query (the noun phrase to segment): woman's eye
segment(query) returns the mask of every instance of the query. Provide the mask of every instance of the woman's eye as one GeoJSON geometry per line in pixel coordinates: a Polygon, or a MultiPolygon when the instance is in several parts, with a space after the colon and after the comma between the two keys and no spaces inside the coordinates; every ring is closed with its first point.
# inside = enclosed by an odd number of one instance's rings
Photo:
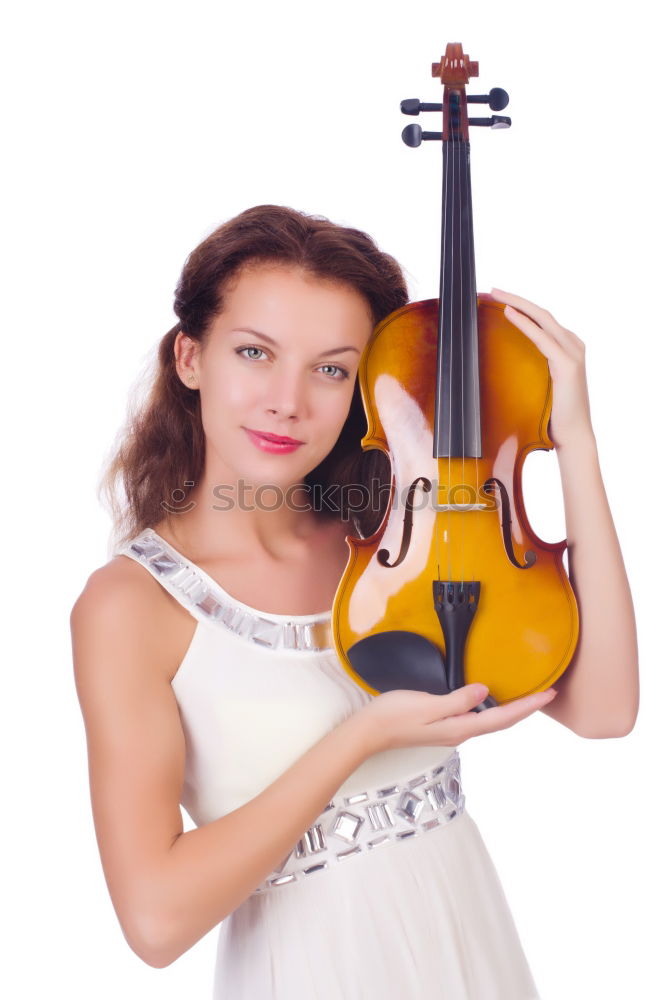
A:
{"type": "MultiPolygon", "coordinates": [[[[250,346],[250,347],[243,348],[238,350],[236,353],[241,354],[245,351],[256,351],[263,354],[266,353],[261,349],[259,348],[254,346],[250,346]]],[[[254,359],[256,358],[251,358],[254,359]]]]}
{"type": "Polygon", "coordinates": [[[341,374],[335,376],[335,380],[341,380],[349,377],[349,372],[341,367],[336,365],[329,364],[321,366],[324,368],[331,368],[337,370],[335,371],[341,374]]]}

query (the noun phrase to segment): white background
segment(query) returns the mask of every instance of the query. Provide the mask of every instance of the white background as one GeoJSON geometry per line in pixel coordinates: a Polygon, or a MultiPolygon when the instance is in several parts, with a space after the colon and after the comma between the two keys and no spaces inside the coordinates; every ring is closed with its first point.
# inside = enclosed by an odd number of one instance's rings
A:
{"type": "MultiPolygon", "coordinates": [[[[285,204],[367,230],[406,267],[412,299],[437,296],[441,144],[409,150],[400,141],[402,97],[440,100],[441,87],[429,74],[448,41],[459,41],[481,68],[470,94],[501,86],[510,93],[511,131],[472,130],[472,167],[478,290],[501,286],[543,305],[585,341],[593,423],[604,477],[631,582],[639,627],[642,703],[636,730],[625,739],[585,741],[540,713],[508,731],[468,742],[461,748],[467,801],[497,866],[543,1000],[606,1000],[659,997],[659,673],[658,468],[659,326],[654,290],[659,271],[659,44],[654,5],[634,0],[613,14],[601,3],[437,2],[232,3],[74,2],[21,4],[3,33],[3,296],[4,555],[5,621],[3,753],[5,799],[3,901],[11,920],[0,974],[11,998],[206,998],[211,994],[215,930],[166,970],[152,969],[134,955],[123,938],[103,880],[89,806],[85,736],[73,685],[68,615],[90,572],[104,563],[110,522],[94,494],[102,462],[123,419],[129,389],[173,319],[172,292],[187,253],[220,222],[254,203],[285,204]]],[[[527,461],[525,481],[532,524],[544,538],[565,536],[555,455],[540,452],[527,461]]]]}

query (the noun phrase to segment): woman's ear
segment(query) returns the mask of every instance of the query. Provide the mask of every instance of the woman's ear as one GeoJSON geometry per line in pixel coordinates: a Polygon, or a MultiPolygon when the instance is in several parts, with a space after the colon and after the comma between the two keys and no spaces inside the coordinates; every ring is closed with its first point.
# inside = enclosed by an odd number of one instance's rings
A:
{"type": "Polygon", "coordinates": [[[199,387],[198,367],[199,343],[180,330],[176,336],[173,346],[173,351],[175,358],[175,364],[178,375],[187,388],[195,389],[199,387]]]}

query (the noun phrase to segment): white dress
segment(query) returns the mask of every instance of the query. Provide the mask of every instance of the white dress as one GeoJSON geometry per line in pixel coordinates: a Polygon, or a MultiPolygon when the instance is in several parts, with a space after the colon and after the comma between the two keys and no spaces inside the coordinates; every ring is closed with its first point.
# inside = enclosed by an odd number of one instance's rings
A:
{"type": "MultiPolygon", "coordinates": [[[[443,1000],[540,1000],[497,872],[477,827],[464,806],[457,749],[436,746],[390,750],[371,756],[345,781],[330,804],[283,864],[219,925],[213,997],[219,1000],[409,1000],[422,997],[443,1000]]],[[[115,551],[139,561],[198,621],[191,643],[172,681],[186,738],[186,764],[181,803],[197,826],[216,820],[254,798],[320,739],[373,697],[348,676],[328,638],[331,613],[306,616],[267,615],[232,598],[209,576],[149,528],[115,551]]],[[[255,829],[255,837],[268,837],[268,831],[255,829]]]]}

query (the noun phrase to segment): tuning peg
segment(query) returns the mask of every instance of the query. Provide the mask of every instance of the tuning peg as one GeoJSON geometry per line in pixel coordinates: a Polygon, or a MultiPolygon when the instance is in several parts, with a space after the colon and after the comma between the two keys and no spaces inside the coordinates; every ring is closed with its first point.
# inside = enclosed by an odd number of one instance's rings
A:
{"type": "Polygon", "coordinates": [[[469,125],[483,126],[487,126],[494,129],[501,128],[509,128],[512,123],[510,118],[505,116],[492,116],[487,118],[468,118],[469,125]]]}
{"type": "Polygon", "coordinates": [[[424,132],[418,124],[410,124],[403,129],[402,134],[402,138],[406,145],[413,147],[420,146],[422,141],[431,140],[438,140],[442,139],[442,132],[424,132]]]}
{"type": "Polygon", "coordinates": [[[435,103],[424,103],[417,99],[407,99],[402,101],[401,100],[400,108],[402,113],[410,115],[417,115],[422,111],[443,111],[443,105],[435,103]]]}
{"type": "Polygon", "coordinates": [[[492,88],[488,95],[467,95],[467,103],[487,103],[492,111],[499,111],[504,109],[509,103],[509,97],[506,91],[500,88],[492,88]]]}

